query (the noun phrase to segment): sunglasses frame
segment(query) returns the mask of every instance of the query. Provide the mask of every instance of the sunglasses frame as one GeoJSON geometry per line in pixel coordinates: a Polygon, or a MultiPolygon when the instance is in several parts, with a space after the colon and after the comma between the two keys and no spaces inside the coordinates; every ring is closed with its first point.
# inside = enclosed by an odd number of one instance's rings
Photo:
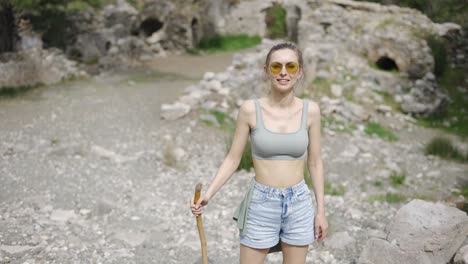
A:
{"type": "Polygon", "coordinates": [[[283,69],[284,68],[286,68],[286,71],[290,74],[294,74],[298,73],[299,69],[299,64],[296,62],[288,62],[284,64],[279,62],[271,62],[268,67],[270,72],[273,74],[279,74],[283,69]],[[273,64],[277,64],[281,65],[281,70],[280,70],[276,73],[271,68],[273,64]],[[296,66],[296,70],[295,72],[291,72],[288,68],[288,64],[294,64],[296,66]]]}

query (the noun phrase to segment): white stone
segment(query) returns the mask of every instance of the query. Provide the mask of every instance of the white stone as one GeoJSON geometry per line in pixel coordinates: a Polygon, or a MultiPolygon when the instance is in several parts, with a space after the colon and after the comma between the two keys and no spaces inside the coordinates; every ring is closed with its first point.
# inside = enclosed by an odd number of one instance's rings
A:
{"type": "Polygon", "coordinates": [[[342,96],[342,92],[343,90],[342,86],[336,84],[332,84],[331,87],[331,93],[336,97],[340,97],[342,96]]]}
{"type": "Polygon", "coordinates": [[[77,216],[73,210],[69,210],[55,209],[57,210],[53,210],[50,216],[50,219],[53,221],[64,223],[72,219],[78,218],[77,217],[77,216]]]}
{"type": "Polygon", "coordinates": [[[161,117],[164,119],[170,120],[174,120],[180,118],[184,116],[190,112],[191,108],[189,105],[183,103],[177,102],[173,104],[162,104],[161,107],[161,117]]]}

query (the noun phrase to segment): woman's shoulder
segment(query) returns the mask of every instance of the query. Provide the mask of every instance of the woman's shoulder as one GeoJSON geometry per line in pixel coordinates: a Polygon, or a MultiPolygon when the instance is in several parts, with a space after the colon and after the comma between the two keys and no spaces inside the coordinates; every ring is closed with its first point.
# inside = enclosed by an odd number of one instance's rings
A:
{"type": "Polygon", "coordinates": [[[242,102],[240,106],[240,111],[242,111],[248,113],[255,112],[255,104],[254,100],[259,100],[257,99],[247,99],[242,102]]]}
{"type": "Polygon", "coordinates": [[[320,113],[320,109],[319,105],[315,100],[307,98],[302,99],[308,104],[308,108],[307,109],[309,114],[318,113],[320,113]]]}

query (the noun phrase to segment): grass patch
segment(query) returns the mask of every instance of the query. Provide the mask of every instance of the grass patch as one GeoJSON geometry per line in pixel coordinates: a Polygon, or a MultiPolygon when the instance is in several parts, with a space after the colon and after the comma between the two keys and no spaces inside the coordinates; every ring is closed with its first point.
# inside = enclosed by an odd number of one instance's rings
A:
{"type": "Polygon", "coordinates": [[[251,36],[244,34],[237,35],[216,35],[212,37],[202,39],[198,45],[197,49],[191,49],[187,50],[188,53],[193,54],[200,54],[201,51],[209,53],[219,52],[226,51],[234,51],[252,47],[261,43],[261,37],[257,36],[251,36]]]}
{"type": "Polygon", "coordinates": [[[343,185],[339,184],[335,186],[330,183],[331,182],[325,181],[324,186],[324,193],[327,194],[336,196],[340,196],[344,195],[345,191],[345,187],[343,185]]]}
{"type": "Polygon", "coordinates": [[[463,153],[455,146],[453,144],[450,139],[442,137],[434,137],[425,147],[425,155],[433,155],[438,156],[444,159],[457,161],[464,162],[468,161],[468,153],[463,153]]]}
{"type": "Polygon", "coordinates": [[[397,136],[391,131],[383,127],[378,123],[374,122],[368,122],[366,125],[364,132],[369,135],[374,135],[374,134],[385,140],[390,141],[395,141],[399,140],[399,137],[397,136]]]}
{"type": "Polygon", "coordinates": [[[331,96],[331,84],[328,79],[322,78],[315,78],[311,83],[309,86],[308,90],[312,90],[311,94],[313,98],[319,98],[323,96],[331,96]]]}
{"type": "Polygon", "coordinates": [[[0,98],[15,98],[28,93],[29,92],[41,86],[41,84],[36,84],[38,85],[29,85],[14,87],[8,87],[10,86],[0,88],[0,98]]]}
{"type": "Polygon", "coordinates": [[[357,129],[357,125],[353,124],[348,125],[341,121],[332,119],[328,117],[324,116],[322,116],[321,119],[321,127],[322,129],[326,127],[327,127],[333,130],[334,131],[347,133],[351,134],[352,132],[353,131],[357,129]]]}
{"type": "Polygon", "coordinates": [[[383,182],[378,180],[377,180],[373,182],[373,185],[380,188],[383,187],[383,182]]]}
{"type": "MultiPolygon", "coordinates": [[[[228,133],[225,143],[226,148],[226,152],[228,152],[232,146],[232,142],[234,135],[236,126],[235,120],[226,113],[216,110],[209,110],[205,114],[213,116],[216,122],[209,119],[202,119],[201,122],[208,126],[215,127],[224,131],[228,133]]],[[[253,167],[252,150],[250,141],[248,141],[245,146],[241,160],[238,167],[237,167],[236,171],[239,171],[243,169],[250,172],[253,167]]]]}
{"type": "Polygon", "coordinates": [[[468,200],[468,185],[464,185],[466,186],[460,187],[462,188],[458,191],[453,192],[454,195],[459,196],[457,195],[462,195],[465,199],[465,201],[468,200]]]}
{"type": "Polygon", "coordinates": [[[287,37],[286,13],[286,10],[282,6],[282,5],[275,1],[271,7],[267,9],[265,19],[267,30],[267,37],[272,39],[285,38],[287,37]]]}
{"type": "Polygon", "coordinates": [[[208,126],[215,127],[224,131],[228,132],[232,134],[235,132],[235,120],[232,118],[226,113],[221,111],[215,110],[209,110],[205,112],[206,117],[202,119],[201,118],[201,122],[208,126]],[[212,116],[214,120],[210,119],[209,116],[212,116]]]}
{"type": "Polygon", "coordinates": [[[465,76],[465,70],[461,68],[452,68],[448,67],[444,72],[444,74],[437,79],[438,84],[441,89],[446,92],[450,99],[447,109],[444,113],[434,114],[428,117],[418,118],[416,123],[422,126],[436,128],[444,130],[444,131],[458,135],[466,139],[468,136],[468,94],[461,91],[465,88],[458,88],[461,87],[466,87],[465,76]]]}
{"type": "Polygon", "coordinates": [[[406,177],[407,176],[403,174],[399,174],[395,172],[390,176],[391,184],[395,187],[396,187],[404,184],[406,177]]]}
{"type": "Polygon", "coordinates": [[[383,103],[386,105],[390,106],[393,110],[394,111],[403,112],[401,108],[401,104],[398,103],[394,101],[393,97],[389,92],[385,91],[380,91],[376,90],[372,92],[374,92],[382,96],[383,98],[383,103]]]}
{"type": "Polygon", "coordinates": [[[407,199],[404,195],[396,193],[389,192],[384,195],[373,195],[368,197],[368,201],[371,202],[377,201],[391,203],[399,203],[404,201],[407,199]]]}

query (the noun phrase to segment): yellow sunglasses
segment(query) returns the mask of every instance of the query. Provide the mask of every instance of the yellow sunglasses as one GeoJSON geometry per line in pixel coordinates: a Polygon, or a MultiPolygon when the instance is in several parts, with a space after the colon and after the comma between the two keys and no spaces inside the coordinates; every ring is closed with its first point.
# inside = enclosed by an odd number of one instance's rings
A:
{"type": "MultiPolygon", "coordinates": [[[[286,69],[287,72],[291,74],[296,74],[299,68],[299,67],[298,63],[294,62],[289,62],[284,65],[286,69]]],[[[274,74],[276,74],[280,73],[283,67],[283,64],[282,64],[278,62],[272,62],[269,66],[270,71],[274,74]]]]}

